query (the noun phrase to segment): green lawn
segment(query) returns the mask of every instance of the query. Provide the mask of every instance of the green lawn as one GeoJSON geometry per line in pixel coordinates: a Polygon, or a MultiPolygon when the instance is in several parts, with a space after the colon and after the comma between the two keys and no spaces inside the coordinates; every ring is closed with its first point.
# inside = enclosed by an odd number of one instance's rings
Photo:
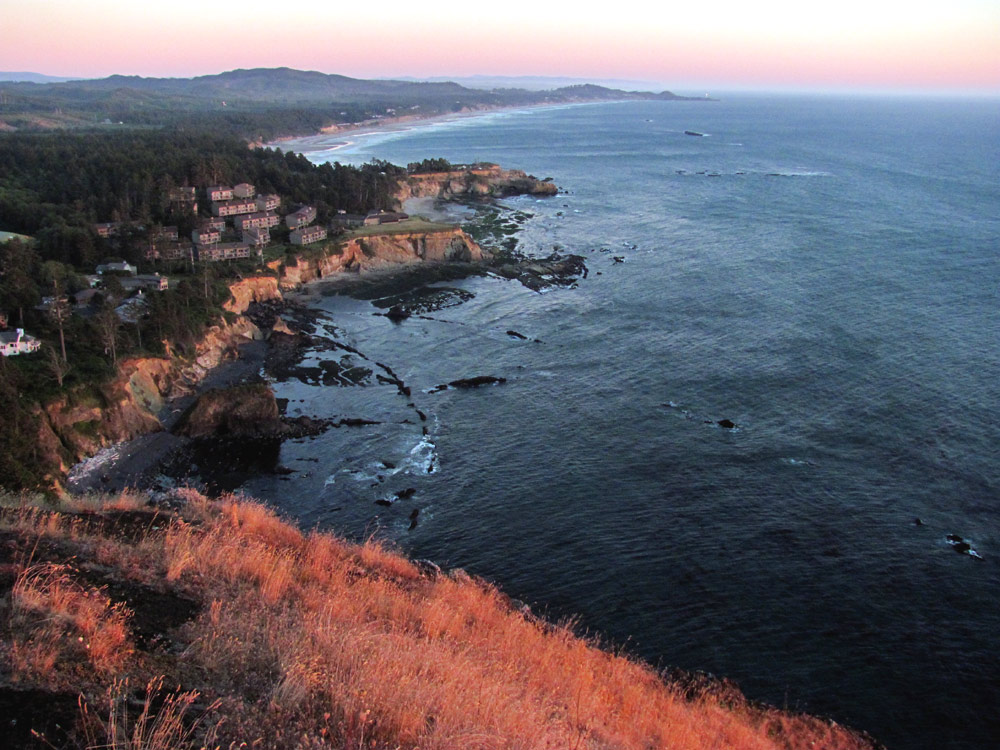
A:
{"type": "Polygon", "coordinates": [[[9,240],[17,238],[18,239],[25,240],[32,239],[28,236],[11,232],[0,231],[0,242],[5,242],[9,240]]]}
{"type": "Polygon", "coordinates": [[[429,221],[420,217],[412,217],[404,221],[389,224],[360,227],[347,232],[345,239],[378,235],[424,232],[432,232],[451,231],[458,228],[457,224],[442,223],[429,221]]]}

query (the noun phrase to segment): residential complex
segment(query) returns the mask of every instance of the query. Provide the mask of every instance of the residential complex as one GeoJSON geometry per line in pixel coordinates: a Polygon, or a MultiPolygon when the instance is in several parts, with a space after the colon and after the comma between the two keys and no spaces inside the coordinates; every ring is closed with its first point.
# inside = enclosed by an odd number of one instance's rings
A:
{"type": "Polygon", "coordinates": [[[303,206],[303,207],[289,214],[285,217],[286,224],[289,228],[294,229],[306,226],[312,223],[316,218],[317,213],[315,207],[309,206],[303,206]]]}
{"type": "Polygon", "coordinates": [[[289,238],[291,243],[297,245],[305,245],[324,240],[327,238],[327,229],[319,226],[309,226],[296,229],[290,233],[289,238]]]}

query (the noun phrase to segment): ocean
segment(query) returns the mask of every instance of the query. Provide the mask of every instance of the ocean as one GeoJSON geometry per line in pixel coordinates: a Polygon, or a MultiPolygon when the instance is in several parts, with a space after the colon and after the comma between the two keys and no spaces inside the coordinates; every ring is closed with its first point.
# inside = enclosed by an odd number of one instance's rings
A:
{"type": "Polygon", "coordinates": [[[501,112],[364,136],[318,137],[289,144],[315,161],[491,161],[553,179],[564,191],[554,199],[512,198],[501,203],[528,216],[517,236],[520,251],[543,256],[555,249],[585,255],[590,273],[574,287],[533,292],[514,281],[477,277],[440,284],[451,304],[395,325],[368,302],[313,287],[312,304],[323,313],[319,333],[358,350],[309,351],[300,374],[273,383],[291,415],[364,418],[380,422],[284,443],[279,460],[292,474],[252,476],[242,488],[304,522],[359,539],[376,534],[412,555],[479,574],[553,619],[575,616],[580,630],[656,664],[732,678],[751,699],[830,717],[871,734],[891,748],[1000,748],[1000,178],[1000,101],[744,96],[713,102],[626,102],[501,112]],[[329,360],[374,371],[361,386],[324,385],[317,364],[329,360]],[[505,377],[503,385],[431,392],[438,384],[478,375],[505,377]],[[410,400],[376,378],[386,365],[413,390],[410,400]]]}

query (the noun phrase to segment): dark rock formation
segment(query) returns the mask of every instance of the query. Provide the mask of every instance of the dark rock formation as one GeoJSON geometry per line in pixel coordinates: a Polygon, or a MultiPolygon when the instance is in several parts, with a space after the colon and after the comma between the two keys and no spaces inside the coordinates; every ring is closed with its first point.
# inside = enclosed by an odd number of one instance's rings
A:
{"type": "Polygon", "coordinates": [[[398,323],[410,317],[411,313],[400,304],[392,305],[385,314],[387,318],[393,322],[398,323]]]}
{"type": "Polygon", "coordinates": [[[522,259],[514,262],[503,261],[493,266],[492,271],[501,277],[518,281],[533,291],[540,291],[556,286],[570,287],[574,285],[580,277],[586,278],[588,272],[583,256],[575,255],[562,255],[556,252],[546,258],[538,259],[522,259]]]}
{"type": "Polygon", "coordinates": [[[483,375],[470,378],[451,381],[446,385],[453,388],[473,388],[491,384],[501,384],[506,382],[506,378],[494,376],[483,375]]]}
{"type": "Polygon", "coordinates": [[[336,426],[347,426],[351,427],[383,424],[379,421],[360,418],[341,418],[336,424],[336,426]]]}
{"type": "Polygon", "coordinates": [[[980,559],[983,558],[972,546],[970,541],[956,534],[948,534],[946,540],[956,552],[980,559]]]}
{"type": "Polygon", "coordinates": [[[280,418],[278,405],[271,387],[263,383],[254,383],[222,389],[211,389],[202,394],[180,419],[174,429],[175,434],[196,438],[214,436],[249,437],[263,437],[276,435],[284,432],[284,424],[280,418]]]}

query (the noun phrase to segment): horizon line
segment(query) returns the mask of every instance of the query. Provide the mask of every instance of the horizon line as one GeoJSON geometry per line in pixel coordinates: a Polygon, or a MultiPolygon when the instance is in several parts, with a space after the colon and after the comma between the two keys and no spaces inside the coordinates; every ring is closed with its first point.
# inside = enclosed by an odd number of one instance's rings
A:
{"type": "MultiPolygon", "coordinates": [[[[117,72],[94,75],[68,75],[31,71],[0,71],[0,75],[34,75],[60,80],[44,81],[18,80],[0,80],[0,84],[7,83],[34,83],[40,85],[101,80],[115,76],[155,79],[190,80],[195,78],[220,75],[241,70],[283,70],[341,76],[358,80],[381,80],[411,82],[459,83],[460,79],[490,78],[501,79],[561,79],[601,85],[612,83],[649,85],[651,91],[668,89],[676,94],[678,90],[694,91],[707,95],[738,94],[881,96],[903,97],[988,98],[1000,97],[1000,88],[960,87],[949,88],[912,86],[900,87],[882,86],[875,84],[856,86],[846,84],[826,84],[813,87],[800,84],[785,84],[718,82],[689,82],[667,83],[662,81],[625,78],[619,75],[607,77],[592,75],[542,73],[473,73],[458,75],[437,73],[421,75],[411,74],[365,76],[280,65],[276,66],[236,67],[217,71],[182,74],[147,74],[128,72],[117,72]]],[[[638,91],[632,87],[621,90],[638,91]]]]}

